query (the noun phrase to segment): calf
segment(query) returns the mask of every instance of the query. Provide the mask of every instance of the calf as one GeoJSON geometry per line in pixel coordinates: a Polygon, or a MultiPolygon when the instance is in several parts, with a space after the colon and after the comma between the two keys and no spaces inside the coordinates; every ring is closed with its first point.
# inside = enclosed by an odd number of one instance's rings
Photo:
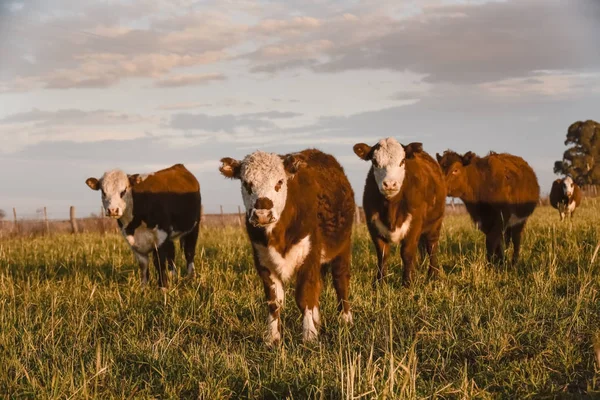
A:
{"type": "Polygon", "coordinates": [[[386,261],[388,257],[390,244],[401,244],[401,255],[404,266],[403,284],[408,287],[412,278],[414,260],[419,242],[423,244],[429,256],[429,275],[437,275],[438,267],[436,252],[445,209],[446,187],[440,167],[430,155],[423,151],[421,143],[412,143],[404,147],[393,138],[381,139],[372,147],[363,143],[355,144],[354,151],[358,157],[373,164],[368,173],[363,196],[363,203],[368,229],[376,250],[378,261],[378,270],[375,282],[379,282],[385,277],[387,269],[386,261]]]}
{"type": "Polygon", "coordinates": [[[533,212],[539,200],[539,187],[536,175],[527,162],[517,156],[492,152],[485,157],[479,157],[472,152],[461,155],[447,149],[442,156],[435,154],[445,174],[449,197],[459,197],[465,204],[466,209],[477,226],[486,236],[486,247],[488,261],[503,261],[503,236],[506,247],[512,241],[514,248],[512,262],[518,262],[522,232],[528,218],[533,212]]]}
{"type": "Polygon", "coordinates": [[[105,173],[100,179],[88,178],[85,183],[93,190],[101,190],[103,206],[107,216],[116,219],[123,235],[133,251],[139,263],[141,281],[144,286],[149,278],[149,253],[154,253],[154,261],[158,274],[159,287],[165,288],[169,285],[165,268],[167,264],[174,279],[177,275],[174,261],[175,255],[175,247],[173,241],[179,239],[187,262],[187,272],[190,277],[194,275],[194,260],[200,220],[201,197],[199,184],[195,177],[180,163],[169,168],[146,175],[128,175],[119,170],[112,170],[105,173]]]}
{"type": "Polygon", "coordinates": [[[582,192],[578,185],[573,180],[571,177],[566,177],[562,179],[558,179],[553,182],[549,198],[551,206],[558,209],[561,221],[564,221],[565,216],[572,217],[576,208],[581,204],[582,196],[582,192]]]}
{"type": "Polygon", "coordinates": [[[301,152],[282,156],[258,151],[247,156],[241,161],[223,157],[220,172],[226,177],[242,180],[241,191],[246,210],[246,229],[252,245],[255,267],[262,280],[269,310],[267,343],[276,344],[281,340],[280,310],[284,303],[284,284],[296,274],[296,302],[303,315],[303,340],[310,341],[317,339],[320,321],[319,300],[321,289],[321,267],[331,266],[334,287],[337,295],[338,307],[345,322],[352,322],[352,317],[348,300],[350,269],[352,224],[355,210],[354,194],[343,169],[334,157],[315,149],[309,149],[301,152]]]}

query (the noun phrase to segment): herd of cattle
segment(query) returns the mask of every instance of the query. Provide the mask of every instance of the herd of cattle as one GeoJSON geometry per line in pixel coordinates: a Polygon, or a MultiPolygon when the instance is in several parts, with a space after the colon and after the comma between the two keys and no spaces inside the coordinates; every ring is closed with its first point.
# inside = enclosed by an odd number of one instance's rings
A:
{"type": "MultiPolygon", "coordinates": [[[[330,267],[342,321],[352,323],[349,299],[352,226],[356,209],[353,190],[342,167],[334,157],[313,148],[296,153],[281,155],[257,151],[240,160],[223,158],[219,170],[224,177],[240,180],[242,196],[246,211],[246,228],[252,247],[255,267],[263,283],[269,311],[267,341],[273,345],[281,340],[280,312],[284,302],[284,284],[295,276],[295,300],[303,315],[303,339],[309,341],[317,338],[320,323],[319,300],[322,284],[321,271],[330,267]]],[[[464,156],[449,150],[436,155],[437,161],[424,151],[421,143],[400,144],[395,138],[386,138],[371,146],[360,142],[352,148],[358,157],[372,164],[366,179],[363,202],[368,229],[377,253],[376,284],[385,278],[390,244],[400,244],[403,267],[403,285],[410,285],[418,248],[425,250],[429,257],[428,276],[435,276],[439,269],[436,253],[448,196],[461,198],[475,224],[486,236],[487,259],[493,263],[503,261],[504,247],[513,242],[513,264],[518,261],[522,233],[527,220],[538,204],[540,189],[534,171],[521,157],[491,152],[483,158],[469,151],[464,156]]],[[[194,259],[200,221],[201,198],[199,182],[182,164],[145,175],[129,175],[119,170],[107,171],[100,179],[90,178],[85,181],[92,190],[100,190],[106,215],[115,218],[139,263],[142,285],[149,280],[149,255],[153,253],[160,288],[168,286],[167,272],[176,280],[174,240],[179,240],[186,259],[188,276],[194,275],[194,259]]],[[[561,221],[567,215],[571,216],[581,201],[581,191],[570,177],[554,181],[550,195],[550,204],[559,210],[561,221]]]]}

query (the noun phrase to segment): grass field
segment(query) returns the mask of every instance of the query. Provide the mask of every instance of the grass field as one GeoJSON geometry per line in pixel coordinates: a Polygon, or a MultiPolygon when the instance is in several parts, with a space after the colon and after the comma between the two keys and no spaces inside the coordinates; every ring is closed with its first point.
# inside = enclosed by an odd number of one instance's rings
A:
{"type": "Polygon", "coordinates": [[[329,277],[321,298],[323,328],[318,344],[304,345],[301,340],[301,316],[294,303],[292,288],[287,289],[287,303],[283,312],[284,344],[273,350],[263,344],[267,314],[262,286],[253,268],[250,246],[244,233],[237,228],[205,228],[199,242],[196,280],[182,280],[165,294],[157,289],[154,268],[149,289],[140,289],[136,262],[120,235],[59,235],[47,237],[7,239],[0,242],[0,395],[7,398],[345,398],[576,398],[600,396],[600,371],[595,362],[593,343],[600,330],[600,255],[593,257],[600,238],[600,201],[588,200],[571,223],[559,223],[557,211],[546,207],[537,209],[526,230],[521,264],[516,267],[492,267],[485,263],[483,234],[477,233],[466,215],[447,217],[440,246],[440,260],[446,272],[435,282],[424,281],[426,268],[419,268],[415,285],[409,289],[402,288],[399,251],[395,249],[391,258],[391,278],[376,292],[370,284],[375,273],[375,254],[364,226],[358,227],[354,239],[351,289],[354,323],[349,329],[339,323],[335,310],[335,295],[329,277]]]}

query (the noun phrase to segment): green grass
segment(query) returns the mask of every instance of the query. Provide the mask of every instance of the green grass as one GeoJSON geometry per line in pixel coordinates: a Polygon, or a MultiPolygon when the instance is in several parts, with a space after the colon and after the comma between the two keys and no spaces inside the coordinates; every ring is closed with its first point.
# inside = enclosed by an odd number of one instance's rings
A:
{"type": "Polygon", "coordinates": [[[5,240],[0,243],[0,395],[10,398],[346,398],[538,398],[600,396],[600,372],[595,364],[592,341],[600,328],[600,255],[593,261],[593,253],[600,240],[600,201],[587,201],[572,223],[558,223],[558,212],[549,208],[537,209],[526,230],[521,263],[517,268],[486,265],[483,235],[475,231],[467,216],[449,216],[445,221],[439,256],[445,272],[436,282],[425,281],[425,266],[419,267],[414,287],[402,289],[399,251],[394,249],[390,266],[391,278],[376,292],[370,284],[375,273],[375,254],[364,226],[357,229],[354,240],[351,291],[354,325],[347,329],[336,317],[334,292],[328,275],[321,302],[324,324],[319,343],[306,345],[301,342],[301,316],[293,301],[293,288],[288,287],[286,307],[283,312],[283,346],[273,350],[263,344],[267,314],[262,286],[253,268],[250,246],[244,233],[236,228],[204,230],[199,243],[196,280],[182,280],[165,294],[157,289],[154,269],[149,289],[140,289],[137,266],[124,240],[118,235],[71,235],[5,240]]]}

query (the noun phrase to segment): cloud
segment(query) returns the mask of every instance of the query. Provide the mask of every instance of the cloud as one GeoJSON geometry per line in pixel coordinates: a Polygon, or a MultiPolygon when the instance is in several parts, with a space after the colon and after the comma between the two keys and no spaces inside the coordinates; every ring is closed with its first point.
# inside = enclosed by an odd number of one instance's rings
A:
{"type": "Polygon", "coordinates": [[[211,73],[209,74],[185,74],[170,76],[156,81],[154,86],[161,87],[176,87],[187,86],[200,85],[208,83],[212,81],[221,81],[226,79],[224,75],[220,73],[211,73]]]}

